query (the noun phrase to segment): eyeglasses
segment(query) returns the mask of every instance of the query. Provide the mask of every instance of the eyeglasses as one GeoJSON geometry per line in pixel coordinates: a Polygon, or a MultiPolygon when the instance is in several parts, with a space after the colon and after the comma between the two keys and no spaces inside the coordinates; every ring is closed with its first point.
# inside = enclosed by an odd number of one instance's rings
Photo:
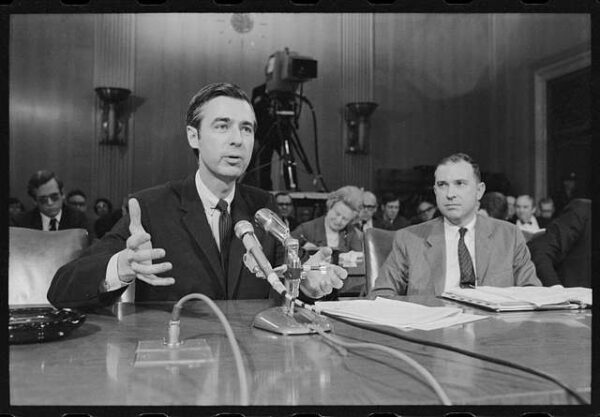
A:
{"type": "Polygon", "coordinates": [[[40,196],[36,197],[36,201],[40,204],[50,204],[55,202],[59,200],[62,194],[58,193],[51,193],[53,194],[42,196],[40,196]]]}
{"type": "Polygon", "coordinates": [[[292,203],[282,202],[278,202],[277,205],[280,206],[290,206],[294,205],[292,203]]]}
{"type": "Polygon", "coordinates": [[[378,207],[375,205],[363,205],[363,208],[368,209],[375,209],[378,207]]]}

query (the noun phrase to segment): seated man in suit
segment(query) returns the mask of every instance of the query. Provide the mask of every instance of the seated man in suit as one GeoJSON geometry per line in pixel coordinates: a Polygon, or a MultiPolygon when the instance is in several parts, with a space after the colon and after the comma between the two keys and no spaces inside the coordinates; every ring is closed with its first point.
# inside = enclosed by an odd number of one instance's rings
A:
{"type": "Polygon", "coordinates": [[[535,215],[536,209],[535,200],[530,196],[525,194],[517,197],[516,202],[516,219],[515,223],[519,229],[525,232],[534,233],[540,232],[541,228],[535,215]]]}
{"type": "Polygon", "coordinates": [[[539,215],[537,218],[539,224],[541,228],[546,228],[551,222],[555,217],[555,209],[554,202],[551,197],[547,197],[540,200],[538,204],[538,211],[539,215]]]}
{"type": "MultiPolygon", "coordinates": [[[[198,160],[198,170],[186,178],[138,192],[129,201],[129,214],[123,216],[110,232],[78,258],[58,270],[48,292],[48,300],[57,307],[91,307],[108,305],[116,301],[130,284],[136,279],[135,301],[178,300],[185,295],[198,292],[217,299],[268,298],[271,288],[266,280],[255,277],[241,262],[245,251],[241,240],[234,238],[233,225],[240,220],[251,220],[258,209],[266,207],[276,211],[272,195],[260,189],[236,183],[247,168],[252,153],[256,120],[249,98],[239,87],[224,82],[206,85],[192,98],[187,112],[186,127],[188,142],[198,160]]],[[[333,266],[324,274],[310,272],[301,284],[301,290],[310,298],[319,298],[342,286],[347,273],[341,267],[333,266]]],[[[274,238],[257,228],[256,235],[271,263],[276,266],[276,243],[274,238]]],[[[331,251],[320,251],[308,262],[320,263],[331,251]]]]}
{"type": "Polygon", "coordinates": [[[363,204],[362,208],[359,213],[358,217],[354,225],[359,231],[364,232],[369,229],[374,227],[373,223],[374,221],[374,216],[377,210],[377,198],[372,192],[368,191],[363,191],[363,204]]]}
{"type": "Polygon", "coordinates": [[[407,226],[410,224],[408,220],[400,214],[401,205],[399,196],[394,193],[386,193],[382,196],[381,211],[381,217],[373,220],[373,227],[389,230],[398,230],[407,226]]]}
{"type": "Polygon", "coordinates": [[[437,205],[442,215],[424,223],[407,227],[396,232],[391,253],[383,265],[370,293],[370,297],[404,295],[440,295],[444,290],[456,287],[489,286],[507,287],[512,286],[540,285],[523,236],[513,223],[477,215],[478,203],[485,190],[478,165],[466,154],[458,153],[445,158],[436,167],[434,189],[437,205]]]}
{"type": "Polygon", "coordinates": [[[544,234],[535,237],[527,243],[539,277],[544,286],[562,285],[566,287],[591,287],[591,199],[574,199],[566,206],[561,215],[549,224],[544,234]]]}
{"type": "Polygon", "coordinates": [[[290,231],[294,230],[298,226],[298,222],[295,218],[293,213],[294,211],[294,207],[292,198],[289,193],[285,192],[279,192],[275,195],[275,199],[278,210],[278,213],[281,218],[288,227],[290,231]]]}
{"type": "Polygon", "coordinates": [[[14,218],[11,223],[12,226],[51,231],[79,228],[88,229],[88,221],[85,214],[65,204],[65,197],[63,191],[63,183],[53,172],[45,170],[40,170],[33,174],[28,183],[27,190],[34,202],[35,206],[32,210],[22,213],[14,218]]]}

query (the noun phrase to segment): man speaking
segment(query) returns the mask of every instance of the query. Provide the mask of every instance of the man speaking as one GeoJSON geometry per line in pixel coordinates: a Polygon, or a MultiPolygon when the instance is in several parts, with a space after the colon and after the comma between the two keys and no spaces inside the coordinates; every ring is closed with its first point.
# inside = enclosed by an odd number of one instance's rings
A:
{"type": "MultiPolygon", "coordinates": [[[[265,280],[257,278],[243,266],[242,260],[245,250],[242,242],[234,238],[232,225],[241,220],[251,221],[255,212],[264,206],[276,211],[272,195],[256,188],[236,183],[248,166],[253,149],[256,120],[250,101],[245,92],[235,85],[223,83],[205,85],[192,99],[187,112],[186,127],[188,142],[198,159],[198,169],[194,174],[180,181],[175,181],[136,193],[129,201],[129,215],[123,217],[103,239],[89,248],[78,258],[58,270],[48,292],[48,299],[55,307],[90,307],[108,305],[116,301],[129,285],[136,279],[136,301],[177,300],[188,293],[199,292],[215,299],[236,299],[267,298],[271,287],[265,280]]],[[[318,271],[308,274],[300,286],[304,294],[312,298],[319,298],[342,286],[347,273],[341,267],[332,266],[325,275],[318,271]]],[[[256,230],[256,234],[269,261],[274,265],[276,260],[276,241],[261,230],[256,230]]],[[[324,250],[314,255],[308,262],[319,262],[331,255],[324,250]]]]}

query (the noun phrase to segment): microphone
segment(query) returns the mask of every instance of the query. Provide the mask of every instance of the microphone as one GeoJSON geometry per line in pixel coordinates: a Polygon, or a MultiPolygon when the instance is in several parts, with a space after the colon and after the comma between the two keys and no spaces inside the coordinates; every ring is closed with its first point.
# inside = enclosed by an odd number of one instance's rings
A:
{"type": "Polygon", "coordinates": [[[254,216],[255,220],[260,226],[264,230],[272,235],[276,238],[282,243],[285,244],[285,242],[290,236],[290,230],[280,217],[271,210],[267,208],[262,208],[257,211],[254,216]]]}
{"type": "Polygon", "coordinates": [[[239,220],[234,227],[234,232],[237,238],[241,240],[248,253],[252,255],[256,263],[272,287],[279,293],[286,290],[285,288],[274,271],[270,263],[264,253],[261,245],[254,233],[254,229],[251,223],[245,220],[239,220]]]}

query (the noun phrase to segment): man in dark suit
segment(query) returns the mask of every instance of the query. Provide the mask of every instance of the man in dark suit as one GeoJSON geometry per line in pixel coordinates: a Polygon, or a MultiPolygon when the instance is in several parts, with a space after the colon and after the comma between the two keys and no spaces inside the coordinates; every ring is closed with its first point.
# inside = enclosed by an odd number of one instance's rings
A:
{"type": "Polygon", "coordinates": [[[478,165],[466,154],[458,153],[441,160],[435,172],[434,190],[438,208],[443,216],[399,230],[394,239],[392,251],[382,267],[369,297],[404,295],[439,295],[446,290],[457,287],[492,286],[505,287],[512,286],[541,285],[522,234],[515,225],[505,221],[477,215],[478,203],[485,191],[478,165]]]}
{"type": "Polygon", "coordinates": [[[88,229],[88,222],[85,214],[65,204],[65,197],[63,191],[63,183],[53,172],[46,170],[40,170],[33,174],[29,180],[27,190],[36,205],[32,210],[22,213],[14,218],[11,222],[12,226],[51,231],[79,228],[88,229]]]}
{"type": "Polygon", "coordinates": [[[398,230],[407,226],[411,223],[404,217],[400,213],[401,204],[398,195],[391,193],[386,193],[382,196],[381,211],[381,217],[373,218],[373,227],[389,230],[398,230]]]}
{"type": "Polygon", "coordinates": [[[275,199],[278,210],[278,213],[281,218],[288,227],[290,231],[293,231],[299,224],[294,215],[294,206],[292,198],[289,193],[285,192],[279,192],[275,195],[275,199]]]}
{"type": "Polygon", "coordinates": [[[591,287],[591,199],[574,199],[566,206],[561,215],[548,225],[544,234],[534,237],[528,244],[531,255],[537,271],[537,275],[545,286],[562,285],[566,287],[591,287]]]}
{"type": "MultiPolygon", "coordinates": [[[[94,245],[80,258],[64,266],[56,273],[48,293],[49,302],[58,307],[78,307],[106,305],[116,301],[129,285],[136,279],[136,301],[157,300],[176,300],[190,293],[199,292],[216,299],[267,298],[270,291],[267,282],[257,278],[241,265],[245,250],[242,242],[233,236],[233,224],[240,220],[250,220],[258,209],[265,207],[275,210],[273,199],[269,193],[256,188],[235,183],[247,168],[252,152],[256,122],[249,98],[239,87],[230,84],[220,83],[205,86],[192,98],[187,113],[186,126],[188,142],[198,159],[198,171],[181,181],[175,181],[136,193],[129,201],[129,211],[101,241],[94,245]]],[[[300,283],[303,293],[312,298],[319,298],[342,286],[347,272],[333,265],[328,274],[311,273],[300,283]]],[[[256,230],[256,235],[271,263],[276,261],[276,244],[274,239],[260,230],[256,230]]],[[[331,254],[321,251],[312,258],[312,262],[320,262],[331,254]]]]}

